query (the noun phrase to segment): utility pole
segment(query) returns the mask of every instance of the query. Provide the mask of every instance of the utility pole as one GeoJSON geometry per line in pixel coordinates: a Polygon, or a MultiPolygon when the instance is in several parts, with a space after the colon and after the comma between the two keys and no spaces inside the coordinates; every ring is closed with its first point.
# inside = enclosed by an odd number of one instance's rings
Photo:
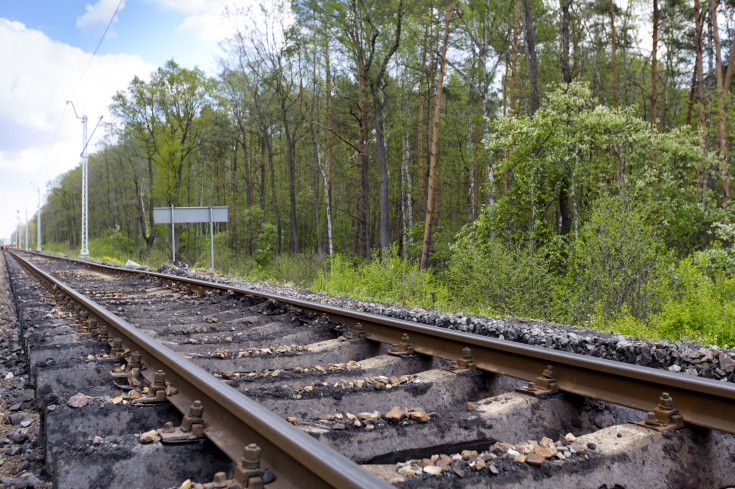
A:
{"type": "Polygon", "coordinates": [[[88,189],[87,176],[87,118],[86,114],[80,117],[77,113],[74,105],[72,101],[67,101],[66,104],[71,104],[76,117],[82,121],[83,127],[83,147],[81,155],[82,159],[82,219],[81,242],[80,257],[85,258],[89,258],[88,241],[88,214],[87,193],[88,189]]]}
{"type": "Polygon", "coordinates": [[[25,213],[25,251],[28,251],[28,212],[26,208],[25,213]]]}
{"type": "MultiPolygon", "coordinates": [[[[40,188],[36,188],[37,192],[38,199],[37,210],[37,244],[36,251],[41,251],[41,211],[40,188]]],[[[32,183],[31,183],[34,187],[36,186],[32,183]]]]}
{"type": "Polygon", "coordinates": [[[22,247],[22,238],[21,240],[22,234],[22,230],[20,216],[20,210],[17,210],[17,221],[18,227],[17,238],[18,248],[16,249],[21,249],[22,247]]]}

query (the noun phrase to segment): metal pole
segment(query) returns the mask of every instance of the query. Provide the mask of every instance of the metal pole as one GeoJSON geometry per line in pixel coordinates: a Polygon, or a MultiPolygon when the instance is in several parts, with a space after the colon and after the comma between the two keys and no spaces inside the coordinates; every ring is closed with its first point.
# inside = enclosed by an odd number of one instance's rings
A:
{"type": "Polygon", "coordinates": [[[171,235],[172,257],[172,264],[175,264],[175,246],[174,217],[174,207],[175,206],[171,205],[171,235]]]}
{"type": "Polygon", "coordinates": [[[209,217],[210,231],[211,265],[212,270],[214,271],[214,257],[213,252],[214,254],[213,239],[213,211],[212,206],[209,206],[209,217]]]}
{"type": "Polygon", "coordinates": [[[82,172],[82,240],[80,253],[80,257],[89,257],[88,242],[88,174],[87,141],[87,115],[82,115],[83,131],[83,137],[82,172]]]}
{"type": "Polygon", "coordinates": [[[87,160],[87,116],[83,115],[82,117],[78,116],[73,102],[67,100],[67,104],[71,103],[76,117],[82,120],[83,126],[83,149],[81,154],[82,160],[82,219],[81,242],[80,257],[86,258],[89,257],[88,242],[88,183],[87,160]]]}
{"type": "Polygon", "coordinates": [[[25,213],[25,251],[28,251],[28,212],[26,208],[25,213]]]}
{"type": "Polygon", "coordinates": [[[22,230],[19,211],[18,209],[17,214],[18,229],[17,236],[17,242],[18,244],[17,249],[22,249],[22,230]]]}
{"type": "Polygon", "coordinates": [[[40,192],[40,188],[37,189],[38,199],[37,222],[37,246],[36,251],[41,251],[41,217],[40,192]]]}

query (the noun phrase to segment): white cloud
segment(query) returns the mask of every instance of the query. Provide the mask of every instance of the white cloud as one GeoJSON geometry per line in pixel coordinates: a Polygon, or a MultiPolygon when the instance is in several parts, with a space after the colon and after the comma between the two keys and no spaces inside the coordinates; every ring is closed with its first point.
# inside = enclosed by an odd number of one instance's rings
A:
{"type": "MultiPolygon", "coordinates": [[[[125,5],[124,0],[120,3],[120,0],[99,0],[95,5],[88,4],[85,6],[86,12],[81,17],[77,18],[76,27],[86,33],[102,34],[107,26],[119,3],[121,11],[125,5]]],[[[113,35],[109,31],[108,36],[113,35]]]]}
{"type": "MultiPolygon", "coordinates": [[[[47,181],[77,165],[82,144],[82,128],[70,107],[66,107],[66,100],[72,98],[79,114],[88,114],[90,135],[98,117],[104,114],[104,121],[110,121],[108,107],[114,94],[126,88],[135,75],[146,79],[155,68],[136,56],[124,55],[108,55],[95,57],[80,83],[80,77],[89,63],[92,54],[50,39],[40,31],[27,28],[23,24],[0,18],[0,45],[14,48],[0,50],[0,113],[0,195],[14,203],[12,208],[27,208],[34,212],[36,204],[36,194],[30,182],[45,191],[47,181]]],[[[0,212],[0,237],[8,236],[14,227],[15,210],[12,215],[0,212]]],[[[102,135],[102,130],[97,130],[95,141],[102,135]]]]}
{"type": "Polygon", "coordinates": [[[226,10],[232,11],[239,20],[243,19],[236,14],[243,11],[250,12],[251,16],[245,16],[251,23],[255,19],[251,14],[259,15],[259,0],[157,0],[165,7],[185,13],[186,17],[180,25],[179,30],[190,32],[204,39],[215,41],[221,41],[235,34],[236,30],[225,14],[226,10]]]}

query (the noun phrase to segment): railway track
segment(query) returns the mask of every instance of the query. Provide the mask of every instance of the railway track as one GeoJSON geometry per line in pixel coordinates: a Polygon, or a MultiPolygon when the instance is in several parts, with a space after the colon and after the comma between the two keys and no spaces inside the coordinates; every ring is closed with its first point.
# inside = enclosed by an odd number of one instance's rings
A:
{"type": "Polygon", "coordinates": [[[723,487],[735,484],[735,385],[492,339],[212,283],[29,254],[14,254],[6,260],[20,312],[46,447],[46,464],[58,487],[179,487],[188,483],[205,487],[497,487],[723,487]],[[627,423],[648,420],[648,427],[627,423]]]}

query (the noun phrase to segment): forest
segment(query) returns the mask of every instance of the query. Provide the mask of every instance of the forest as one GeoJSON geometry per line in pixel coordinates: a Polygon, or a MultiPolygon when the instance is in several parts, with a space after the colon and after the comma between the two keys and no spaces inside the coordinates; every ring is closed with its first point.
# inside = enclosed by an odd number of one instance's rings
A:
{"type": "MultiPolygon", "coordinates": [[[[735,219],[731,207],[729,143],[735,126],[732,79],[735,62],[735,3],[731,0],[652,0],[648,2],[611,0],[470,0],[432,3],[421,0],[275,0],[253,11],[226,11],[238,33],[222,46],[217,77],[167,61],[146,80],[136,77],[109,102],[114,121],[105,124],[103,137],[89,158],[89,245],[92,256],[110,261],[131,259],[154,266],[171,260],[171,228],[153,223],[154,206],[229,206],[229,222],[215,225],[215,264],[219,272],[371,300],[496,316],[542,319],[653,338],[735,346],[735,219]]],[[[42,249],[74,254],[80,247],[81,165],[50,182],[42,214],[42,249]]],[[[179,224],[174,229],[177,263],[209,268],[209,224],[179,224]]]]}

